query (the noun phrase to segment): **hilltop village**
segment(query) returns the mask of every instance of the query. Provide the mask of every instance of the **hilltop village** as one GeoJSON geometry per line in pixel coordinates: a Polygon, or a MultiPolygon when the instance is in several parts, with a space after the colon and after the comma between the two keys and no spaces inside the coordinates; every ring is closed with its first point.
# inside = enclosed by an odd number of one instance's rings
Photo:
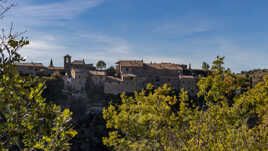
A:
{"type": "Polygon", "coordinates": [[[55,77],[55,80],[50,80],[46,82],[47,88],[44,92],[45,97],[48,101],[59,105],[63,108],[69,108],[73,113],[72,120],[79,132],[73,143],[78,150],[88,150],[88,148],[102,148],[99,150],[105,150],[102,143],[102,138],[108,134],[107,130],[105,126],[105,122],[102,115],[103,107],[107,107],[111,103],[115,104],[120,102],[120,95],[123,91],[129,96],[133,95],[133,91],[144,89],[149,82],[156,87],[160,86],[166,83],[168,84],[178,91],[182,88],[186,89],[189,95],[195,97],[198,91],[196,84],[199,75],[206,76],[206,72],[199,69],[192,69],[190,65],[166,63],[147,63],[142,60],[121,60],[116,63],[115,73],[111,75],[107,70],[99,70],[92,64],[88,64],[83,60],[73,60],[69,54],[64,57],[64,67],[46,66],[40,63],[17,63],[16,66],[21,75],[26,75],[51,77],[55,77]]]}
{"type": "Polygon", "coordinates": [[[51,66],[47,67],[40,63],[16,63],[17,70],[23,75],[44,76],[51,76],[57,72],[64,81],[64,90],[70,91],[74,94],[84,94],[89,88],[94,89],[99,88],[105,94],[109,94],[116,95],[122,93],[122,92],[131,93],[135,91],[146,87],[147,84],[150,83],[157,87],[162,85],[165,83],[178,90],[182,88],[186,89],[190,94],[195,94],[197,91],[196,84],[199,75],[204,76],[206,75],[206,72],[200,69],[192,69],[190,65],[167,63],[146,63],[141,60],[121,60],[116,63],[116,71],[114,75],[108,75],[105,70],[97,70],[93,64],[86,64],[84,60],[76,60],[72,61],[72,58],[69,54],[64,57],[64,67],[59,67],[51,66]]]}

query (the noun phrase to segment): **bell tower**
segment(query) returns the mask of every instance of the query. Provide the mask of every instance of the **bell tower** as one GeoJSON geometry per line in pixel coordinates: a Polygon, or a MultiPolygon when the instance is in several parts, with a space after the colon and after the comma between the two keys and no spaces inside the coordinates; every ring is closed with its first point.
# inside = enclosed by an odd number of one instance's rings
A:
{"type": "Polygon", "coordinates": [[[71,64],[71,56],[67,54],[68,55],[64,56],[64,66],[65,68],[71,64]]]}

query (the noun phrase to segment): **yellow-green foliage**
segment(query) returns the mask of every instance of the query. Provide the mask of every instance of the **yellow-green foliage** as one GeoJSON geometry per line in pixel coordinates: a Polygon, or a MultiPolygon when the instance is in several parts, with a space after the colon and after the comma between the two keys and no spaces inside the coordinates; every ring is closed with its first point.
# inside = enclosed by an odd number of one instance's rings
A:
{"type": "Polygon", "coordinates": [[[174,95],[170,95],[172,90],[166,85],[158,89],[152,90],[152,85],[148,85],[146,90],[135,93],[135,97],[128,97],[123,94],[121,96],[121,105],[109,105],[109,107],[103,110],[103,116],[106,121],[106,125],[110,130],[108,137],[103,138],[103,143],[117,151],[189,151],[195,151],[199,150],[204,151],[255,151],[268,150],[268,83],[268,79],[244,93],[241,92],[241,84],[238,78],[228,70],[225,70],[222,66],[224,58],[219,57],[214,61],[209,77],[201,78],[198,84],[200,90],[198,94],[204,100],[201,106],[193,106],[192,101],[188,100],[187,92],[182,89],[178,98],[174,95]]]}
{"type": "Polygon", "coordinates": [[[40,149],[45,151],[68,150],[70,145],[69,141],[78,133],[72,129],[70,122],[72,114],[68,108],[63,111],[62,112],[60,107],[52,104],[45,104],[46,100],[41,95],[45,84],[35,78],[27,77],[25,78],[20,76],[13,66],[5,67],[5,74],[1,75],[0,80],[0,114],[1,112],[0,121],[0,150],[16,150],[15,149],[26,151],[31,151],[40,149]]]}
{"type": "Polygon", "coordinates": [[[14,67],[13,63],[21,61],[23,59],[17,51],[20,48],[29,43],[23,39],[18,41],[11,36],[5,37],[0,44],[0,118],[0,151],[41,151],[39,150],[48,151],[67,151],[71,147],[69,142],[77,133],[72,127],[70,122],[72,113],[67,108],[63,112],[59,106],[52,104],[47,104],[45,99],[41,95],[45,87],[44,83],[37,77],[34,78],[30,77],[21,77],[14,67]]]}

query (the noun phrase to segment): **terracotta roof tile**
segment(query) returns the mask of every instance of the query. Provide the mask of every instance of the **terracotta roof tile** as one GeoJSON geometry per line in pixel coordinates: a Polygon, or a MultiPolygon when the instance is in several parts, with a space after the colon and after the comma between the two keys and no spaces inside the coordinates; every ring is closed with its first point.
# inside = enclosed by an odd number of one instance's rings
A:
{"type": "Polygon", "coordinates": [[[53,70],[64,70],[64,67],[48,67],[48,69],[53,70]]]}
{"type": "Polygon", "coordinates": [[[119,64],[120,66],[129,67],[143,67],[143,61],[137,60],[122,60],[120,61],[119,61],[115,64],[119,64]]]}
{"type": "Polygon", "coordinates": [[[153,68],[160,70],[166,70],[164,69],[169,70],[183,70],[183,67],[182,66],[178,64],[166,63],[147,63],[146,65],[153,68]]]}
{"type": "Polygon", "coordinates": [[[71,63],[74,64],[85,64],[84,60],[75,60],[71,63]]]}
{"type": "Polygon", "coordinates": [[[15,63],[16,66],[20,66],[31,67],[44,67],[42,63],[15,63]]]}

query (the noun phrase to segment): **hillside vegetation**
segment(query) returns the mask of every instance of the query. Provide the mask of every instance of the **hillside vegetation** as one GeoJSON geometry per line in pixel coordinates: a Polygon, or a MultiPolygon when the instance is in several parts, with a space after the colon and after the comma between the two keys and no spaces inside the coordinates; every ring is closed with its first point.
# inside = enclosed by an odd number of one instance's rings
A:
{"type": "Polygon", "coordinates": [[[149,84],[146,90],[135,93],[135,96],[128,96],[121,94],[121,104],[111,104],[103,110],[103,116],[106,121],[106,126],[109,130],[109,136],[103,138],[103,143],[107,146],[118,151],[206,151],[210,150],[215,151],[259,151],[268,150],[268,78],[265,78],[263,82],[258,83],[254,88],[245,87],[245,80],[222,67],[224,58],[218,57],[212,64],[210,75],[201,79],[198,83],[199,91],[198,95],[201,102],[197,104],[194,100],[189,100],[187,92],[182,89],[179,95],[174,94],[171,88],[166,85],[155,89],[149,84]]]}

